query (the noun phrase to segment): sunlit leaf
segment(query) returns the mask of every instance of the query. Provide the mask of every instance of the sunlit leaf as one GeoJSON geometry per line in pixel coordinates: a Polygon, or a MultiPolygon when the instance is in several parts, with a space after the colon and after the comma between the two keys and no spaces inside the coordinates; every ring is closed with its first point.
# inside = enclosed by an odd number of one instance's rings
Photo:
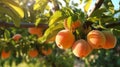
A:
{"type": "Polygon", "coordinates": [[[80,5],[81,4],[83,0],[78,0],[80,1],[80,5]]]}
{"type": "Polygon", "coordinates": [[[72,20],[72,16],[71,16],[67,18],[67,25],[70,30],[71,28],[72,20]]]}
{"type": "Polygon", "coordinates": [[[41,19],[42,18],[37,18],[35,22],[36,27],[39,23],[40,23],[41,19]]]}
{"type": "Polygon", "coordinates": [[[61,19],[63,18],[63,15],[61,11],[57,11],[50,17],[49,26],[61,19]]]}
{"type": "Polygon", "coordinates": [[[86,20],[90,21],[95,22],[100,20],[100,18],[94,17],[90,17],[86,20]]]}
{"type": "Polygon", "coordinates": [[[33,10],[42,10],[47,6],[48,0],[36,0],[36,1],[33,7],[33,10]]]}
{"type": "Polygon", "coordinates": [[[20,25],[20,20],[21,20],[19,16],[18,18],[18,14],[17,16],[14,12],[10,11],[10,9],[2,7],[1,5],[0,8],[0,13],[6,14],[7,15],[11,17],[13,22],[15,25],[15,26],[19,27],[20,25]]]}
{"type": "Polygon", "coordinates": [[[56,36],[57,33],[62,29],[63,29],[63,23],[55,23],[51,25],[45,32],[43,36],[38,39],[39,43],[43,43],[48,39],[49,39],[54,36],[56,36]]]}
{"type": "Polygon", "coordinates": [[[19,4],[18,4],[12,0],[3,0],[0,2],[4,3],[7,7],[10,7],[7,9],[11,9],[15,14],[16,12],[16,16],[17,15],[21,18],[25,17],[24,16],[24,12],[22,8],[21,8],[19,4]]]}
{"type": "Polygon", "coordinates": [[[84,8],[85,12],[89,12],[88,11],[92,2],[92,0],[88,0],[85,5],[84,8]]]}

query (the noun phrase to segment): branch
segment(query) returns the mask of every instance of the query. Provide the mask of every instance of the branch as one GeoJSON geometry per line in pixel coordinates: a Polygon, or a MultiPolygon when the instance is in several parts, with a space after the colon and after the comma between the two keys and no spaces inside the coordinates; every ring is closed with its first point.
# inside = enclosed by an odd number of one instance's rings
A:
{"type": "MultiPolygon", "coordinates": [[[[104,25],[105,28],[115,28],[116,26],[120,26],[120,21],[116,22],[112,22],[104,25]]],[[[103,28],[99,27],[94,29],[101,30],[105,30],[103,28]]]]}
{"type": "Polygon", "coordinates": [[[52,9],[54,11],[56,11],[60,9],[59,5],[57,0],[54,0],[52,1],[54,6],[52,9]]]}
{"type": "Polygon", "coordinates": [[[100,8],[100,7],[104,1],[105,0],[96,0],[96,2],[94,6],[93,8],[92,6],[92,10],[91,8],[89,15],[88,13],[88,17],[91,16],[92,13],[99,8],[100,8]]]}
{"type": "MultiPolygon", "coordinates": [[[[21,28],[27,28],[32,27],[36,27],[35,24],[33,23],[29,23],[21,22],[20,27],[21,28]]],[[[0,21],[0,27],[16,27],[12,22],[8,23],[3,21],[0,21]]],[[[48,29],[48,25],[46,24],[39,24],[37,27],[46,29],[47,27],[48,29]]]]}
{"type": "Polygon", "coordinates": [[[116,22],[114,22],[107,24],[105,24],[105,27],[108,28],[113,28],[117,26],[120,26],[120,21],[116,22]]]}

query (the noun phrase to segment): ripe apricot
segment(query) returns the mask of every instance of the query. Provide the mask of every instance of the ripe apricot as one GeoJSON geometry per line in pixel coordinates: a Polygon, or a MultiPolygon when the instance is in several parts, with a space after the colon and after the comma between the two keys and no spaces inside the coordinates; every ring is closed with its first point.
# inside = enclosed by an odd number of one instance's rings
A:
{"type": "Polygon", "coordinates": [[[72,48],[72,51],[75,56],[82,58],[87,56],[91,53],[92,49],[88,42],[86,40],[82,39],[78,40],[74,43],[74,44],[72,48]]]}
{"type": "Polygon", "coordinates": [[[72,30],[74,32],[76,28],[80,27],[82,25],[80,21],[81,20],[77,20],[73,22],[72,23],[70,27],[70,29],[67,23],[67,19],[65,19],[63,24],[65,29],[70,30],[72,30]]]}
{"type": "Polygon", "coordinates": [[[102,48],[106,49],[110,49],[115,47],[117,41],[116,37],[111,33],[113,32],[107,31],[102,31],[106,38],[106,41],[104,45],[102,45],[102,48]]]}
{"type": "Polygon", "coordinates": [[[80,26],[81,24],[82,23],[78,20],[77,19],[74,23],[73,21],[71,28],[72,26],[72,30],[74,30],[80,26]]]}
{"type": "Polygon", "coordinates": [[[75,36],[72,34],[73,33],[68,30],[61,30],[61,32],[60,30],[56,36],[55,43],[56,41],[56,43],[59,48],[64,49],[70,48],[73,44],[75,40],[75,36]]]}
{"type": "Polygon", "coordinates": [[[36,35],[39,37],[42,36],[42,31],[43,29],[42,28],[32,27],[33,28],[28,28],[28,32],[31,34],[36,35]]]}
{"type": "Polygon", "coordinates": [[[90,31],[87,35],[87,40],[89,44],[90,44],[93,49],[97,49],[102,48],[102,45],[104,45],[106,40],[105,36],[104,35],[101,31],[97,30],[94,30],[90,31]]]}
{"type": "Polygon", "coordinates": [[[13,40],[17,41],[23,36],[20,34],[16,34],[12,37],[13,39],[13,40]]]}
{"type": "Polygon", "coordinates": [[[10,57],[11,53],[11,51],[7,51],[3,49],[1,53],[1,57],[2,59],[6,59],[10,57]]]}
{"type": "Polygon", "coordinates": [[[37,57],[38,55],[38,51],[35,49],[31,49],[30,51],[29,49],[28,55],[33,58],[37,57]]]}
{"type": "Polygon", "coordinates": [[[49,49],[44,49],[43,47],[42,51],[42,55],[43,54],[46,56],[51,54],[52,53],[52,49],[48,48],[49,49]]]}

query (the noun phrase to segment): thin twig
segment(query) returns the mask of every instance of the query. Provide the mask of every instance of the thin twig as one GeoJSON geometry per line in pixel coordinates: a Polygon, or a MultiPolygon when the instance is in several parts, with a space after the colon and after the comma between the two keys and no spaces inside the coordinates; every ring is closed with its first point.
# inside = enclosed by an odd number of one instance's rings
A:
{"type": "MultiPolygon", "coordinates": [[[[17,27],[13,24],[15,23],[10,22],[8,23],[4,21],[0,21],[0,27],[17,27]]],[[[20,28],[27,28],[32,27],[36,27],[35,24],[33,23],[29,23],[21,22],[20,24],[20,28]]],[[[39,24],[37,27],[46,29],[47,27],[48,29],[48,25],[46,24],[39,24]]]]}
{"type": "Polygon", "coordinates": [[[100,7],[104,1],[105,0],[96,0],[95,4],[90,11],[88,15],[88,17],[91,16],[92,13],[99,8],[100,8],[100,7]]]}
{"type": "Polygon", "coordinates": [[[56,11],[60,9],[59,5],[57,1],[58,0],[53,0],[53,6],[54,4],[53,10],[56,11]]]}
{"type": "Polygon", "coordinates": [[[108,28],[113,28],[117,26],[120,26],[120,21],[116,22],[114,22],[107,24],[105,24],[105,27],[108,28]]]}

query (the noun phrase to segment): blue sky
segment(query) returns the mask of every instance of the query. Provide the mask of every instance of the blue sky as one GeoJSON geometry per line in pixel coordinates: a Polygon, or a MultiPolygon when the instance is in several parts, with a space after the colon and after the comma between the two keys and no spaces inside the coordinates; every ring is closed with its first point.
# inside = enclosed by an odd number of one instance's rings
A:
{"type": "MultiPolygon", "coordinates": [[[[120,1],[120,0],[111,0],[114,6],[115,11],[116,10],[120,9],[120,3],[119,5],[120,1]]],[[[73,1],[75,3],[80,3],[80,0],[70,0],[73,1]]],[[[61,5],[65,5],[63,0],[58,0],[64,4],[61,5]]],[[[84,6],[82,4],[82,6],[80,8],[84,6]]],[[[92,0],[95,1],[97,0],[92,0]]]]}
{"type": "MultiPolygon", "coordinates": [[[[116,10],[120,10],[120,0],[111,0],[114,6],[115,11],[116,10]]],[[[80,0],[70,0],[73,1],[75,3],[76,3],[80,4],[80,0]]],[[[79,5],[78,8],[82,8],[80,9],[84,10],[83,5],[84,7],[83,3],[82,5],[79,5]]],[[[65,5],[65,4],[63,0],[58,0],[63,3],[62,4],[64,7],[65,5]]],[[[119,13],[114,16],[116,17],[120,16],[120,13],[119,13]]],[[[93,0],[93,4],[92,4],[93,6],[96,0],[93,0]]],[[[91,8],[93,7],[92,5],[91,8]]],[[[89,12],[88,13],[89,15],[89,12]]]]}
{"type": "Polygon", "coordinates": [[[114,6],[115,11],[116,10],[120,9],[120,0],[111,0],[114,6]]]}

